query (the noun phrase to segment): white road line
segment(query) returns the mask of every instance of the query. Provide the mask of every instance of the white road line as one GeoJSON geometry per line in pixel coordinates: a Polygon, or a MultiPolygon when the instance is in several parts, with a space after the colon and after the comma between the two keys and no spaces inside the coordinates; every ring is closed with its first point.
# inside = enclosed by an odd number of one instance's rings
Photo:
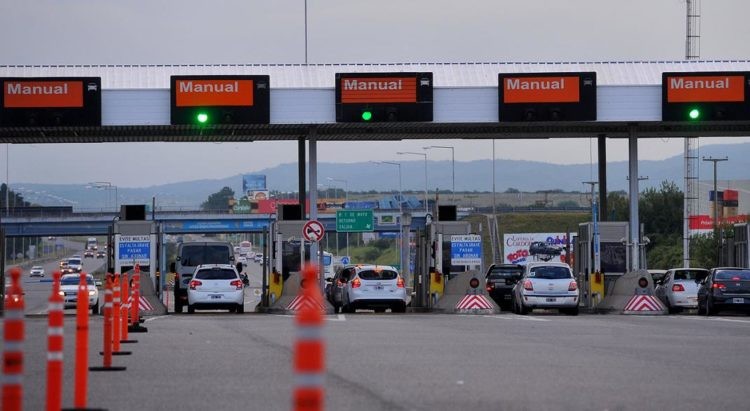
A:
{"type": "Polygon", "coordinates": [[[670,318],[679,318],[687,320],[710,321],[715,321],[730,322],[739,323],[750,324],[750,320],[742,320],[726,318],[712,317],[700,317],[680,316],[670,316],[670,318]]]}
{"type": "Polygon", "coordinates": [[[337,314],[336,317],[326,316],[325,317],[326,320],[329,321],[342,321],[340,322],[346,321],[346,318],[344,314],[337,314]]]}
{"type": "Polygon", "coordinates": [[[512,320],[535,321],[547,322],[551,321],[550,319],[531,317],[527,316],[511,315],[486,315],[485,318],[499,319],[512,320]]]}

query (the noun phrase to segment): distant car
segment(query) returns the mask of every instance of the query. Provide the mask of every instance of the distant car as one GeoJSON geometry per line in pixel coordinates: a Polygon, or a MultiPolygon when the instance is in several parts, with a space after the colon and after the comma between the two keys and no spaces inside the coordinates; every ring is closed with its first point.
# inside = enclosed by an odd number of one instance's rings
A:
{"type": "Polygon", "coordinates": [[[263,254],[259,253],[257,253],[253,258],[254,262],[256,263],[260,263],[262,262],[264,257],[263,254]]]}
{"type": "Polygon", "coordinates": [[[62,259],[64,260],[60,260],[59,264],[59,268],[61,268],[61,269],[68,264],[67,259],[62,259]]]}
{"type": "Polygon", "coordinates": [[[33,266],[30,271],[30,277],[44,277],[45,275],[45,271],[43,267],[41,266],[33,266]]]}
{"type": "MultiPolygon", "coordinates": [[[[61,277],[60,294],[64,299],[64,308],[75,308],[77,305],[77,299],[78,287],[80,280],[80,274],[66,274],[61,277]]],[[[86,274],[86,280],[88,291],[89,307],[91,310],[92,314],[97,314],[99,310],[99,293],[92,275],[86,274]]]]}
{"type": "Polygon", "coordinates": [[[83,256],[85,258],[94,258],[94,250],[90,249],[88,249],[84,251],[83,256]]]}
{"type": "Polygon", "coordinates": [[[70,274],[74,273],[74,272],[73,268],[70,267],[67,261],[65,261],[60,263],[60,268],[61,274],[70,274]]]}
{"type": "Polygon", "coordinates": [[[330,291],[332,295],[331,301],[336,310],[352,313],[359,309],[372,309],[376,312],[384,312],[389,308],[394,312],[405,312],[407,300],[405,282],[394,267],[375,265],[358,265],[345,267],[330,280],[331,284],[330,291]]]}
{"type": "Polygon", "coordinates": [[[76,273],[80,273],[83,269],[83,263],[81,257],[77,255],[74,256],[68,259],[68,266],[69,272],[76,273]]]}
{"type": "Polygon", "coordinates": [[[562,247],[553,245],[542,241],[538,241],[536,242],[532,242],[529,247],[529,253],[532,255],[547,255],[554,256],[562,254],[562,247]]]}
{"type": "Polygon", "coordinates": [[[238,272],[235,266],[228,264],[207,264],[198,266],[188,284],[187,296],[188,300],[188,313],[194,313],[196,309],[227,309],[231,312],[244,313],[244,290],[245,282],[238,272]]]}
{"type": "Polygon", "coordinates": [[[241,255],[236,258],[237,262],[244,264],[242,265],[246,265],[248,264],[247,260],[248,259],[244,256],[241,255]]]}
{"type": "Polygon", "coordinates": [[[524,315],[536,308],[545,309],[558,309],[563,313],[570,315],[579,315],[579,293],[577,283],[568,264],[555,262],[531,262],[526,265],[522,277],[514,286],[512,295],[514,312],[524,315]]]}
{"type": "Polygon", "coordinates": [[[512,307],[512,293],[514,285],[523,275],[524,269],[523,265],[509,264],[492,264],[487,271],[485,278],[485,286],[491,298],[502,308],[508,309],[512,307]]]}
{"type": "Polygon", "coordinates": [[[656,285],[654,293],[665,305],[668,309],[670,313],[675,313],[685,309],[693,309],[697,308],[697,299],[698,283],[704,279],[708,274],[708,270],[700,268],[674,268],[666,271],[662,279],[655,282],[656,285]]]}
{"type": "Polygon", "coordinates": [[[750,269],[746,268],[742,268],[726,267],[727,268],[714,268],[710,270],[708,275],[701,281],[698,291],[698,314],[710,316],[716,314],[722,310],[731,309],[739,309],[746,310],[750,309],[750,269]]]}
{"type": "Polygon", "coordinates": [[[102,258],[106,258],[106,252],[102,250],[100,250],[96,252],[96,258],[98,259],[102,258]]]}

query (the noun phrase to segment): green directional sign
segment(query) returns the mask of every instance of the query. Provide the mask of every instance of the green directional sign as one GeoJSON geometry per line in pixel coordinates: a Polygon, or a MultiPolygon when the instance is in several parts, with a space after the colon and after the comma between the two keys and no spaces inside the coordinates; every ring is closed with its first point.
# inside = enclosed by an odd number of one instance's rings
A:
{"type": "Polygon", "coordinates": [[[336,215],[336,232],[370,232],[374,231],[374,219],[373,210],[368,209],[362,210],[337,210],[336,215]]]}

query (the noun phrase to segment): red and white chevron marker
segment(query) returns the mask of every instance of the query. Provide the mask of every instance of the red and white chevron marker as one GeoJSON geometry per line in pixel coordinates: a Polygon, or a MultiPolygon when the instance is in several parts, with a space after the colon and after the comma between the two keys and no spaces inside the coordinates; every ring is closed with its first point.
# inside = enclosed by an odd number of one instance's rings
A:
{"type": "MultiPolygon", "coordinates": [[[[139,307],[140,311],[153,311],[153,307],[144,296],[140,296],[139,303],[139,307]]],[[[131,295],[128,300],[127,299],[128,304],[132,304],[133,299],[132,298],[132,293],[131,295]]]]}
{"type": "Polygon", "coordinates": [[[289,304],[286,309],[292,311],[298,311],[304,308],[308,307],[315,308],[317,304],[319,309],[325,311],[325,306],[318,302],[317,302],[303,294],[302,294],[295,297],[289,304]]]}
{"type": "Polygon", "coordinates": [[[493,307],[491,303],[482,295],[467,295],[457,303],[455,308],[458,310],[464,310],[487,309],[492,309],[493,307]]]}
{"type": "Polygon", "coordinates": [[[634,295],[628,302],[623,310],[623,314],[663,314],[666,312],[666,308],[656,297],[648,295],[634,295]]]}

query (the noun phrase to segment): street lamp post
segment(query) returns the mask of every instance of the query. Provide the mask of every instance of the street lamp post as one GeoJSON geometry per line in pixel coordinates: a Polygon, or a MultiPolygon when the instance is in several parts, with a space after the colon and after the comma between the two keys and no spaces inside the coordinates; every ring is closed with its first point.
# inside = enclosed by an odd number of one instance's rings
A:
{"type": "Polygon", "coordinates": [[[455,206],[455,167],[454,146],[442,146],[434,145],[432,146],[423,147],[423,149],[428,150],[432,148],[449,149],[451,150],[452,172],[452,190],[451,201],[455,206]]]}
{"type": "Polygon", "coordinates": [[[703,157],[702,161],[708,161],[713,162],[713,181],[714,203],[713,223],[714,229],[714,238],[716,242],[716,264],[719,265],[720,255],[720,246],[718,232],[718,205],[717,178],[717,163],[723,161],[728,161],[728,157],[721,158],[703,157]]]}
{"type": "MultiPolygon", "coordinates": [[[[379,164],[385,164],[394,165],[398,167],[399,191],[399,209],[400,219],[403,219],[404,215],[403,210],[402,187],[401,163],[386,161],[372,161],[372,163],[379,164]]],[[[402,273],[404,270],[403,266],[404,258],[404,249],[403,245],[404,241],[403,236],[403,229],[399,228],[399,236],[402,244],[399,248],[399,266],[402,273]]]]}
{"type": "Polygon", "coordinates": [[[409,152],[398,152],[395,154],[402,155],[413,155],[424,156],[425,163],[424,166],[425,187],[424,198],[425,212],[425,216],[428,212],[428,184],[427,175],[428,177],[427,168],[427,153],[409,152]]]}

